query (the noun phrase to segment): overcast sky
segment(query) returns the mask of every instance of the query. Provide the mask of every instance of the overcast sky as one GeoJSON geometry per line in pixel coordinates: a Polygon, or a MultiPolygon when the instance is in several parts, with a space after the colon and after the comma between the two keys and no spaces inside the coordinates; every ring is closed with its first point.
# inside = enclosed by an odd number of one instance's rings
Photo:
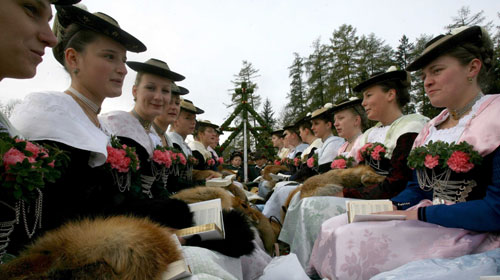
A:
{"type": "MultiPolygon", "coordinates": [[[[412,40],[424,33],[436,35],[443,32],[446,25],[462,6],[469,6],[473,13],[483,10],[487,19],[499,24],[496,14],[500,9],[500,0],[378,0],[352,1],[341,0],[148,0],[81,0],[91,12],[101,11],[112,16],[120,23],[121,27],[141,40],[149,49],[142,54],[128,53],[128,60],[144,61],[150,58],[156,58],[166,61],[171,69],[186,76],[186,80],[180,83],[192,92],[185,97],[207,112],[199,117],[221,124],[230,112],[222,103],[229,103],[228,89],[232,87],[231,81],[241,68],[243,59],[251,62],[259,71],[260,76],[256,81],[259,86],[258,94],[264,99],[269,97],[277,117],[286,102],[286,95],[289,90],[288,67],[292,64],[294,51],[305,57],[312,52],[311,43],[319,37],[326,43],[333,31],[343,24],[350,24],[357,28],[357,35],[373,33],[395,48],[404,33],[412,40]]],[[[51,51],[46,51],[43,62],[39,65],[36,77],[29,80],[19,80],[5,79],[0,82],[0,102],[5,103],[14,98],[22,98],[30,92],[44,90],[65,90],[69,84],[69,77],[53,57],[51,51]]],[[[130,110],[133,106],[131,90],[136,73],[129,68],[121,97],[104,100],[103,112],[114,110],[130,110]]]]}

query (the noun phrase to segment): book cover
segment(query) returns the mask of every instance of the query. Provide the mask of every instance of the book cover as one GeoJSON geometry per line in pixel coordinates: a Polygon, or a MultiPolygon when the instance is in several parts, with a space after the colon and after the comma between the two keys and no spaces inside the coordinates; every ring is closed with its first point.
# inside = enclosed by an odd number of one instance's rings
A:
{"type": "Polygon", "coordinates": [[[170,263],[165,273],[163,273],[162,278],[164,280],[175,280],[184,278],[192,275],[192,272],[188,262],[184,253],[182,250],[182,247],[176,235],[172,235],[172,237],[178,248],[182,253],[183,259],[170,263]]]}
{"type": "Polygon", "coordinates": [[[391,201],[387,199],[382,200],[356,200],[346,201],[346,207],[348,218],[349,223],[355,222],[370,221],[374,221],[401,220],[405,219],[405,215],[389,215],[371,214],[374,213],[389,211],[393,211],[393,205],[391,201]]]}

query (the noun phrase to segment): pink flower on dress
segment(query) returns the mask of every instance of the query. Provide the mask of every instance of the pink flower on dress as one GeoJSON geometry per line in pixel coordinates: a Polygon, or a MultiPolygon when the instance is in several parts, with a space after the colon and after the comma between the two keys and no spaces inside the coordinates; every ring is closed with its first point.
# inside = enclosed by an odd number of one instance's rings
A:
{"type": "Polygon", "coordinates": [[[373,146],[373,144],[371,143],[367,143],[358,150],[357,155],[357,161],[363,161],[364,159],[364,153],[365,155],[367,151],[365,151],[373,146]]]}
{"type": "Polygon", "coordinates": [[[224,158],[223,157],[219,157],[218,159],[218,163],[222,165],[223,163],[224,165],[224,158]]]}
{"type": "Polygon", "coordinates": [[[212,166],[215,165],[215,160],[212,158],[208,159],[207,162],[208,166],[212,166]]]}
{"type": "Polygon", "coordinates": [[[447,163],[450,169],[457,173],[461,173],[462,172],[464,173],[470,171],[474,166],[474,164],[469,162],[470,158],[469,154],[466,153],[462,151],[454,151],[448,160],[447,163]]]}
{"type": "Polygon", "coordinates": [[[294,166],[298,167],[300,164],[300,160],[297,156],[295,159],[294,157],[294,166]]]}
{"type": "Polygon", "coordinates": [[[106,159],[106,163],[109,163],[113,169],[115,169],[119,172],[125,173],[129,171],[129,167],[131,162],[130,158],[126,156],[126,151],[121,149],[117,149],[110,146],[108,146],[107,149],[108,154],[108,158],[106,159]]]}
{"type": "Polygon", "coordinates": [[[153,161],[157,162],[159,164],[165,165],[165,167],[170,168],[170,167],[172,164],[172,160],[170,155],[171,154],[166,151],[156,150],[153,153],[153,161]]]}
{"type": "Polygon", "coordinates": [[[281,165],[281,161],[279,160],[275,160],[274,163],[274,165],[279,165],[277,166],[281,165]]]}
{"type": "Polygon", "coordinates": [[[182,165],[186,165],[187,163],[187,161],[185,157],[182,153],[178,153],[179,160],[182,165]]]}
{"type": "Polygon", "coordinates": [[[428,169],[433,169],[435,167],[439,164],[439,155],[433,156],[429,154],[428,153],[425,157],[424,162],[425,167],[430,168],[428,169]]]}
{"type": "Polygon", "coordinates": [[[14,148],[10,148],[3,156],[3,162],[6,170],[9,170],[11,166],[13,166],[17,164],[23,162],[24,159],[27,158],[22,152],[14,148]]]}
{"type": "Polygon", "coordinates": [[[313,168],[315,166],[314,162],[316,160],[312,157],[307,160],[307,165],[309,168],[313,168]]]}
{"type": "Polygon", "coordinates": [[[332,161],[331,165],[331,169],[345,169],[347,167],[346,160],[342,159],[337,159],[333,161],[332,161]]]}
{"type": "Polygon", "coordinates": [[[174,152],[170,152],[171,154],[171,159],[173,160],[177,160],[178,154],[174,152]]]}
{"type": "Polygon", "coordinates": [[[385,153],[386,151],[383,146],[377,145],[373,150],[371,154],[371,157],[375,160],[380,160],[381,158],[381,153],[385,153]]]}

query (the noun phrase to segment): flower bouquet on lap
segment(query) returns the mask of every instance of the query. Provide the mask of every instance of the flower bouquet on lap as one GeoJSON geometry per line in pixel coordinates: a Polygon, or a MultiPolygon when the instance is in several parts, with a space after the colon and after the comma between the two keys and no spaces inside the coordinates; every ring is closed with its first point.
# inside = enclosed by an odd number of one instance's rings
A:
{"type": "Polygon", "coordinates": [[[465,201],[469,193],[476,184],[475,180],[468,180],[469,172],[473,171],[477,165],[480,165],[483,159],[477,151],[473,150],[473,146],[466,142],[462,142],[458,144],[454,142],[450,143],[439,141],[434,142],[430,141],[427,145],[415,148],[410,153],[408,160],[408,167],[416,170],[417,178],[420,187],[425,191],[429,191],[433,190],[434,203],[459,202],[465,201]]]}

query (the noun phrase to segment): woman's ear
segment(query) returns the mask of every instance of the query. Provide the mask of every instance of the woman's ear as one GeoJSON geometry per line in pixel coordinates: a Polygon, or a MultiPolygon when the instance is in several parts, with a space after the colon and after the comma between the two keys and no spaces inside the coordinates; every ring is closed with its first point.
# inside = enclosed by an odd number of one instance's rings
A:
{"type": "Polygon", "coordinates": [[[65,62],[68,72],[73,73],[75,73],[73,72],[80,67],[78,67],[79,63],[80,57],[77,51],[73,48],[69,48],[65,50],[65,62]]]}
{"type": "Polygon", "coordinates": [[[134,100],[135,101],[137,101],[137,87],[138,89],[137,85],[133,85],[132,92],[134,100]]]}
{"type": "Polygon", "coordinates": [[[469,62],[467,72],[468,70],[467,77],[470,78],[474,78],[478,76],[480,72],[482,66],[482,62],[479,59],[475,58],[469,62]]]}
{"type": "Polygon", "coordinates": [[[394,100],[396,100],[396,94],[397,94],[395,89],[393,88],[392,88],[388,90],[386,94],[387,101],[392,102],[394,100]]]}

